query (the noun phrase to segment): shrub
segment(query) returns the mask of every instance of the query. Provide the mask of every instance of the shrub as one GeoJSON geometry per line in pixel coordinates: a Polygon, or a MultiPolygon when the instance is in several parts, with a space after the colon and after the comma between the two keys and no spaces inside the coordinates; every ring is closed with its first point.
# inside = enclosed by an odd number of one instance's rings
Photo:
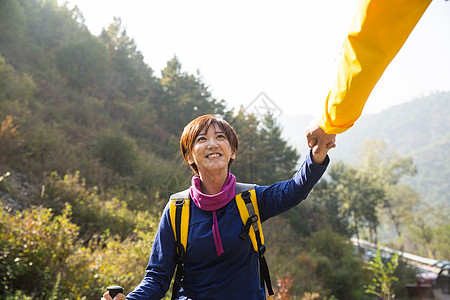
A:
{"type": "Polygon", "coordinates": [[[1,253],[0,258],[1,290],[0,295],[6,296],[11,291],[20,290],[29,295],[49,295],[53,287],[58,271],[66,268],[65,261],[77,247],[78,227],[69,220],[71,212],[70,206],[66,206],[60,216],[53,217],[51,209],[47,209],[40,207],[31,208],[14,214],[9,214],[3,210],[0,211],[0,249],[1,253]]]}
{"type": "Polygon", "coordinates": [[[94,154],[99,158],[101,162],[107,165],[122,176],[132,175],[136,167],[137,159],[136,145],[134,140],[123,137],[117,133],[115,134],[108,134],[98,137],[93,148],[94,154]]]}
{"type": "Polygon", "coordinates": [[[22,138],[19,136],[18,125],[14,121],[12,115],[7,115],[5,119],[1,122],[0,127],[0,145],[1,143],[0,152],[0,163],[9,163],[17,158],[17,152],[21,146],[23,142],[22,138]]]}
{"type": "Polygon", "coordinates": [[[87,239],[95,234],[101,234],[107,229],[113,234],[118,234],[123,239],[132,234],[136,223],[135,213],[127,209],[127,204],[115,197],[105,199],[99,192],[96,187],[88,188],[84,179],[79,177],[79,171],[72,175],[68,174],[61,179],[57,173],[53,172],[46,180],[44,197],[42,199],[42,204],[47,207],[51,207],[59,212],[68,202],[73,208],[73,221],[80,226],[80,232],[83,238],[87,239]]]}
{"type": "Polygon", "coordinates": [[[51,209],[36,207],[12,214],[1,209],[0,214],[0,299],[66,299],[99,299],[109,284],[121,284],[128,292],[142,280],[147,263],[158,222],[147,213],[138,213],[135,217],[139,224],[131,236],[123,240],[117,235],[112,235],[107,231],[103,234],[90,240],[87,246],[83,245],[79,239],[78,227],[70,222],[71,210],[70,204],[63,208],[61,215],[54,216],[51,209]]]}
{"type": "Polygon", "coordinates": [[[383,261],[381,255],[380,249],[378,247],[377,253],[373,260],[369,261],[368,265],[365,268],[372,272],[373,278],[372,282],[368,285],[366,289],[366,293],[375,295],[379,298],[386,300],[390,300],[396,297],[395,296],[393,286],[394,282],[398,281],[398,278],[394,274],[399,262],[399,256],[396,252],[391,259],[385,263],[383,261]]]}
{"type": "Polygon", "coordinates": [[[126,293],[131,291],[143,279],[151,250],[152,243],[158,224],[154,218],[145,213],[140,213],[135,216],[139,225],[135,230],[133,236],[122,241],[117,235],[114,236],[107,232],[91,240],[88,246],[79,248],[67,261],[70,270],[76,270],[69,273],[64,280],[71,282],[70,287],[70,293],[84,296],[90,299],[98,299],[106,290],[106,286],[117,284],[123,286],[126,293]]]}
{"type": "Polygon", "coordinates": [[[364,279],[361,260],[359,256],[355,254],[353,247],[346,237],[344,237],[328,229],[324,229],[313,233],[306,241],[306,248],[311,254],[317,265],[316,271],[319,281],[323,283],[323,289],[327,291],[327,297],[333,296],[339,299],[365,299],[367,298],[363,291],[364,279]]]}

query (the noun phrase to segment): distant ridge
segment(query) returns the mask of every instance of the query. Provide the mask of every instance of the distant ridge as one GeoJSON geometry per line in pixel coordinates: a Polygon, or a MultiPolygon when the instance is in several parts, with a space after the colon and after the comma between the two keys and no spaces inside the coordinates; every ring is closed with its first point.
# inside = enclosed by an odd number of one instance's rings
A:
{"type": "MultiPolygon", "coordinates": [[[[405,103],[397,105],[376,114],[362,115],[353,127],[337,137],[337,148],[329,152],[332,159],[341,159],[345,162],[353,162],[363,143],[369,140],[382,140],[395,149],[400,156],[412,156],[419,173],[413,178],[406,181],[422,195],[422,201],[432,204],[438,204],[450,206],[450,91],[435,93],[427,96],[421,97],[405,103]]],[[[311,120],[314,116],[302,115],[295,116],[280,116],[279,121],[283,129],[283,135],[291,144],[297,148],[303,157],[308,150],[303,131],[306,123],[311,120]]]]}

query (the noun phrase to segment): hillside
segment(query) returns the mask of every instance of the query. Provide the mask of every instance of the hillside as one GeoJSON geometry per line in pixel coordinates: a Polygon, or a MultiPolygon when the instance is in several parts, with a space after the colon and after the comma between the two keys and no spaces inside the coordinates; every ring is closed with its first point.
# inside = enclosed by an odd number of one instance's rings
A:
{"type": "MultiPolygon", "coordinates": [[[[448,116],[450,112],[450,92],[442,92],[419,98],[395,106],[376,114],[361,116],[354,126],[337,138],[337,147],[329,155],[334,159],[341,159],[345,162],[357,162],[360,148],[367,140],[382,140],[389,146],[394,148],[400,156],[412,156],[419,173],[413,178],[408,178],[407,183],[421,193],[423,202],[434,204],[442,204],[449,207],[450,201],[449,195],[450,191],[449,179],[450,175],[450,120],[448,116]]],[[[280,121],[283,128],[284,135],[300,152],[303,156],[307,150],[306,141],[303,135],[304,124],[312,119],[312,116],[299,115],[297,116],[281,116],[280,121]]]]}
{"type": "MultiPolygon", "coordinates": [[[[108,285],[119,284],[129,291],[141,282],[162,213],[169,195],[186,188],[193,174],[179,153],[179,138],[185,124],[201,114],[217,114],[230,122],[239,135],[239,150],[231,168],[238,181],[263,185],[289,178],[294,173],[299,160],[297,152],[283,136],[281,128],[271,115],[260,120],[253,115],[227,109],[227,101],[215,99],[200,74],[194,75],[183,71],[182,64],[175,55],[162,70],[154,70],[144,61],[153,61],[150,56],[145,58],[117,18],[97,36],[93,36],[85,25],[81,11],[58,5],[56,0],[1,0],[0,5],[0,208],[0,299],[73,299],[99,299],[108,285]]],[[[320,181],[304,202],[284,214],[265,222],[264,231],[273,283],[277,279],[277,290],[289,289],[288,283],[292,281],[292,298],[302,299],[304,294],[316,295],[322,299],[370,299],[364,295],[365,286],[370,279],[349,239],[357,231],[366,232],[376,224],[376,208],[384,187],[368,181],[369,177],[348,165],[335,163],[329,170],[330,180],[320,181]],[[336,193],[337,187],[344,187],[343,191],[336,193]]],[[[440,233],[431,242],[423,243],[420,235],[413,232],[415,253],[422,255],[431,248],[437,257],[447,258],[450,254],[445,240],[438,237],[448,235],[448,221],[444,220],[429,230],[440,233]]],[[[293,136],[292,143],[302,138],[304,125],[311,117],[293,117],[294,125],[285,126],[285,132],[293,136]]],[[[448,147],[448,138],[427,140],[427,147],[448,147]]],[[[448,161],[448,152],[441,150],[435,168],[439,168],[441,161],[448,161]]],[[[342,150],[359,148],[354,143],[341,140],[342,150]]],[[[397,295],[401,293],[408,276],[414,281],[414,274],[404,274],[397,295]]],[[[359,125],[341,137],[351,137],[364,126],[359,125]]],[[[427,148],[423,147],[422,160],[428,161],[427,148]]],[[[441,125],[445,121],[433,119],[433,123],[441,125]]],[[[443,118],[447,114],[439,107],[443,118]]],[[[233,241],[239,237],[226,237],[233,241]]]]}

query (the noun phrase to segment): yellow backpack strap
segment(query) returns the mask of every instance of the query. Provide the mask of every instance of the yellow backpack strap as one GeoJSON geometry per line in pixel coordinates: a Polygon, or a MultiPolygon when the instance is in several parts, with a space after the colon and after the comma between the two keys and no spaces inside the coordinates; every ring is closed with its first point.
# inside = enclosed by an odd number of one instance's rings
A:
{"type": "Polygon", "coordinates": [[[173,285],[172,300],[174,300],[177,292],[180,288],[180,286],[187,290],[189,288],[185,285],[184,278],[184,266],[186,253],[189,224],[189,206],[190,202],[189,193],[189,189],[185,190],[185,191],[175,194],[170,197],[170,219],[174,234],[178,256],[177,257],[177,267],[173,285]]]}
{"type": "Polygon", "coordinates": [[[264,255],[266,250],[264,243],[264,236],[262,230],[261,222],[256,195],[256,192],[253,186],[245,184],[236,183],[236,194],[235,198],[242,221],[244,225],[243,231],[240,237],[245,239],[249,236],[251,240],[254,250],[259,254],[260,278],[261,285],[264,290],[267,286],[268,295],[274,295],[271,283],[270,275],[267,263],[264,255]]]}
{"type": "Polygon", "coordinates": [[[185,252],[187,245],[187,241],[189,225],[189,206],[190,202],[189,195],[189,189],[182,192],[175,194],[170,197],[170,217],[171,223],[173,230],[175,239],[177,246],[178,253],[180,253],[179,244],[183,246],[183,252],[185,252]]]}
{"type": "Polygon", "coordinates": [[[264,239],[257,202],[255,189],[253,189],[246,191],[236,195],[236,201],[242,221],[244,225],[244,229],[242,235],[241,233],[241,238],[246,239],[247,236],[249,236],[253,246],[254,251],[259,252],[259,248],[257,236],[260,240],[261,245],[264,245],[264,239]]]}

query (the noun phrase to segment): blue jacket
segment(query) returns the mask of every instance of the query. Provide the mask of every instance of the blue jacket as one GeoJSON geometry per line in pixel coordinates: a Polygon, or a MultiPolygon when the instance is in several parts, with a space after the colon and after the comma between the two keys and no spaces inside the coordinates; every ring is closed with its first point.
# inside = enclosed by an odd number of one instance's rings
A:
{"type": "MultiPolygon", "coordinates": [[[[250,239],[243,240],[239,236],[242,231],[242,221],[235,201],[230,201],[227,205],[216,211],[224,252],[221,256],[217,255],[212,233],[212,212],[202,210],[190,202],[190,220],[185,268],[185,281],[191,292],[192,299],[226,299],[261,300],[265,299],[265,293],[261,286],[259,276],[258,254],[253,250],[250,239]]],[[[162,215],[154,243],[144,279],[125,299],[132,300],[150,300],[163,298],[169,287],[175,270],[177,253],[169,213],[169,205],[167,205],[162,215]]],[[[313,187],[324,173],[329,162],[328,155],[323,165],[314,164],[308,154],[303,164],[296,174],[289,180],[276,183],[269,186],[255,186],[258,205],[262,222],[295,206],[305,199],[313,187]]],[[[182,288],[178,293],[178,299],[188,299],[182,288]]]]}

